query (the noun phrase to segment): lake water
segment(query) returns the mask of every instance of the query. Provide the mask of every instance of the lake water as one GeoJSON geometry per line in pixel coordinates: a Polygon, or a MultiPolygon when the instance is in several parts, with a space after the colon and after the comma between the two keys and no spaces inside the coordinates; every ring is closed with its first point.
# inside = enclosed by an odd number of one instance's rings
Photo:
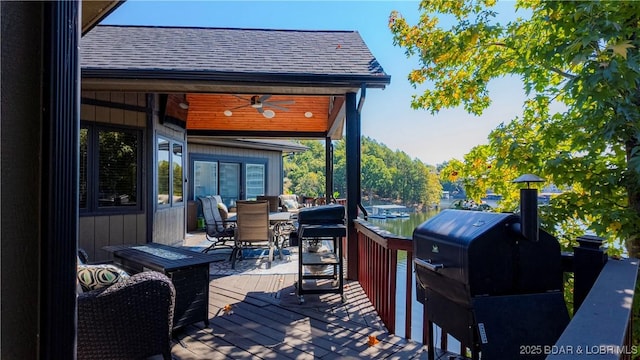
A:
{"type": "MultiPolygon", "coordinates": [[[[412,237],[414,229],[428,219],[437,214],[437,210],[428,212],[420,212],[410,213],[410,217],[406,218],[378,219],[370,219],[367,221],[394,234],[400,235],[408,237],[412,237]]],[[[404,334],[405,318],[406,308],[405,310],[406,278],[407,269],[406,262],[407,253],[401,250],[398,255],[397,286],[396,332],[401,336],[404,334]]],[[[423,306],[415,298],[415,274],[412,282],[413,286],[412,317],[412,331],[411,338],[416,341],[421,342],[422,336],[422,326],[423,306]]],[[[439,339],[438,335],[435,339],[439,339]]]]}

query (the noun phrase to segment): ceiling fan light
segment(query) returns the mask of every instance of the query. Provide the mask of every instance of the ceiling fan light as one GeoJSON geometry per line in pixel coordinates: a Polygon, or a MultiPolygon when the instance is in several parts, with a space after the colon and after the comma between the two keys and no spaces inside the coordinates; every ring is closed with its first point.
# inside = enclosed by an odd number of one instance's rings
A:
{"type": "Polygon", "coordinates": [[[275,112],[269,109],[263,111],[263,116],[266,118],[271,118],[275,117],[275,112]]]}
{"type": "Polygon", "coordinates": [[[310,118],[313,117],[313,113],[308,111],[304,113],[304,115],[306,118],[310,118]]]}
{"type": "Polygon", "coordinates": [[[224,115],[228,117],[232,116],[232,114],[233,114],[231,110],[225,110],[223,113],[224,115]]]}

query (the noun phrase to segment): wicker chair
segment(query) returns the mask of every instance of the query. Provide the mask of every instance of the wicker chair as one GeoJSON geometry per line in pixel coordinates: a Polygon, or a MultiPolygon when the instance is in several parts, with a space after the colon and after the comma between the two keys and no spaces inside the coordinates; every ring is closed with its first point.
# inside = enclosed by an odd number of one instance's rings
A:
{"type": "Polygon", "coordinates": [[[141,359],[160,354],[166,360],[171,360],[171,336],[175,297],[175,289],[168,277],[158,272],[149,271],[136,274],[125,280],[106,288],[82,293],[78,295],[78,330],[77,359],[141,359]]]}

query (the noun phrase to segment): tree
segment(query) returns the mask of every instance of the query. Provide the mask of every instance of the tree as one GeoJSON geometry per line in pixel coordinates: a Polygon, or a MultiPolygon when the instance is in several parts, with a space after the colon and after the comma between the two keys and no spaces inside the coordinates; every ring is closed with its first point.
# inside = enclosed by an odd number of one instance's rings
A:
{"type": "Polygon", "coordinates": [[[379,189],[388,188],[391,183],[391,171],[380,158],[365,154],[362,156],[361,163],[361,182],[363,190],[368,194],[370,202],[373,199],[374,195],[379,189]]]}
{"type": "Polygon", "coordinates": [[[640,257],[640,75],[639,54],[640,2],[517,1],[516,8],[525,10],[529,16],[504,23],[496,22],[495,0],[459,1],[431,0],[420,2],[421,17],[416,25],[411,25],[397,12],[391,12],[389,23],[395,44],[405,48],[407,56],[417,56],[420,66],[409,74],[409,81],[416,86],[424,84],[430,88],[412,98],[412,108],[425,108],[436,114],[440,109],[461,106],[470,113],[479,114],[491,104],[487,86],[492,79],[504,76],[520,77],[527,97],[520,117],[500,126],[490,134],[489,145],[477,147],[465,157],[464,163],[452,163],[442,172],[453,182],[458,176],[464,179],[466,190],[475,195],[489,188],[506,196],[506,206],[514,206],[513,195],[518,187],[508,182],[523,173],[535,173],[565,191],[542,210],[543,226],[555,233],[571,233],[579,225],[585,225],[608,240],[625,239],[629,256],[640,257]],[[442,17],[454,19],[454,24],[448,30],[438,26],[442,17]]]}

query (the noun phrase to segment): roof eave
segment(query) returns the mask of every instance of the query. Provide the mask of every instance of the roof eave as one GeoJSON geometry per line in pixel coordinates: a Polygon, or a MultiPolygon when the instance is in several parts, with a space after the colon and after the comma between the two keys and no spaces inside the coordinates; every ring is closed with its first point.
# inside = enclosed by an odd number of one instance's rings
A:
{"type": "Polygon", "coordinates": [[[384,89],[390,82],[390,75],[362,75],[346,74],[342,75],[312,74],[257,73],[241,72],[223,72],[201,71],[169,70],[146,70],[90,68],[82,68],[82,78],[134,80],[148,79],[174,81],[197,81],[226,82],[238,84],[263,84],[287,86],[350,87],[355,86],[360,87],[364,85],[368,88],[379,88],[384,89]]]}

